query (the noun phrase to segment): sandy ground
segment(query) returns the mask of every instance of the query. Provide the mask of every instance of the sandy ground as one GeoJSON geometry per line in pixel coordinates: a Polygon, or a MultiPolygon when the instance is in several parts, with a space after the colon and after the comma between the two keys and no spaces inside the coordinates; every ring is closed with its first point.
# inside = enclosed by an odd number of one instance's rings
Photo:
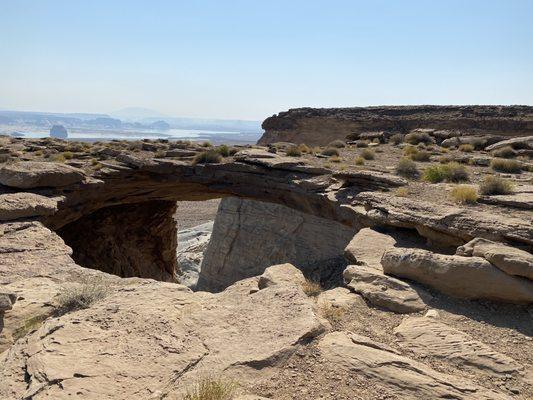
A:
{"type": "Polygon", "coordinates": [[[212,199],[214,200],[200,201],[184,201],[178,202],[178,208],[175,216],[178,223],[178,229],[181,230],[193,227],[214,220],[216,215],[220,199],[212,199]]]}

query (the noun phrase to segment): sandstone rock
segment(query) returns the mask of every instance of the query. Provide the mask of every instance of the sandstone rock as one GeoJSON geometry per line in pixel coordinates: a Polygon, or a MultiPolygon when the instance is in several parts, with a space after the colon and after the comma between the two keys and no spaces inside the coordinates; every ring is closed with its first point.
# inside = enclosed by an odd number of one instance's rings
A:
{"type": "Polygon", "coordinates": [[[362,299],[362,297],[350,291],[349,289],[341,287],[337,287],[337,288],[326,290],[320,293],[317,299],[317,304],[331,306],[340,308],[345,309],[350,309],[354,307],[362,306],[366,306],[365,302],[362,299]]]}
{"type": "Polygon", "coordinates": [[[477,238],[458,249],[458,253],[462,253],[466,255],[471,255],[484,258],[492,264],[508,274],[512,275],[521,276],[533,280],[533,255],[525,251],[500,243],[493,242],[486,240],[477,238]]]}
{"type": "Polygon", "coordinates": [[[19,193],[0,194],[0,221],[4,221],[30,217],[36,217],[50,215],[57,211],[57,205],[58,199],[50,198],[32,193],[19,192],[19,193]]]}
{"type": "Polygon", "coordinates": [[[507,356],[495,351],[483,343],[476,340],[464,333],[439,322],[432,318],[420,317],[410,317],[403,320],[394,332],[399,337],[399,345],[418,355],[426,357],[435,357],[451,361],[462,368],[470,368],[477,369],[482,372],[497,375],[511,374],[523,369],[516,361],[507,356]]]}
{"type": "Polygon", "coordinates": [[[285,263],[268,267],[264,272],[259,278],[258,285],[259,289],[263,289],[272,286],[282,284],[288,284],[300,286],[305,283],[305,278],[300,270],[299,270],[291,264],[285,263]]]}
{"type": "Polygon", "coordinates": [[[376,189],[385,189],[398,187],[407,185],[409,181],[397,176],[376,171],[366,170],[368,171],[360,171],[338,172],[334,174],[334,177],[344,181],[346,185],[362,185],[360,186],[376,189]]]}
{"type": "Polygon", "coordinates": [[[510,146],[517,149],[533,149],[533,136],[526,136],[524,137],[517,137],[501,141],[486,147],[486,151],[492,151],[503,147],[510,146]]]}
{"type": "Polygon", "coordinates": [[[213,222],[209,222],[204,224],[177,232],[178,234],[177,259],[179,269],[181,274],[178,278],[180,283],[188,287],[192,288],[196,287],[205,251],[209,243],[213,227],[213,222]]]}
{"type": "Polygon", "coordinates": [[[533,193],[514,193],[516,194],[505,195],[501,195],[481,196],[477,201],[486,204],[491,204],[522,209],[533,210],[533,193]]]}
{"type": "Polygon", "coordinates": [[[361,265],[355,266],[351,265],[345,270],[343,275],[346,285],[355,292],[362,296],[373,305],[384,308],[397,313],[410,313],[424,310],[426,306],[419,294],[408,284],[400,280],[385,275],[373,268],[361,265]]]}
{"type": "Polygon", "coordinates": [[[276,204],[235,198],[226,198],[221,201],[214,225],[213,232],[202,263],[198,287],[204,290],[221,290],[238,280],[262,274],[265,269],[271,265],[289,262],[296,266],[310,276],[321,275],[325,278],[341,272],[345,265],[342,255],[343,250],[354,234],[353,229],[330,220],[323,219],[276,204]]]}
{"type": "Polygon", "coordinates": [[[24,161],[20,161],[12,164],[8,164],[0,168],[0,184],[7,186],[26,189],[41,187],[60,187],[80,182],[84,179],[85,175],[82,170],[64,164],[48,162],[24,161]]]}
{"type": "Polygon", "coordinates": [[[363,228],[356,234],[345,249],[344,254],[346,258],[350,263],[357,264],[363,264],[381,270],[380,260],[385,250],[395,246],[396,242],[395,238],[387,234],[383,233],[371,228],[363,228]]]}
{"type": "Polygon", "coordinates": [[[319,348],[324,359],[334,364],[338,368],[362,375],[372,382],[378,382],[396,393],[401,399],[423,399],[449,398],[467,400],[508,399],[505,395],[484,389],[465,379],[461,379],[438,372],[423,364],[387,350],[388,346],[375,342],[368,338],[364,341],[348,332],[334,332],[326,335],[319,343],[319,348]]]}
{"type": "Polygon", "coordinates": [[[433,253],[429,251],[414,249],[395,248],[387,250],[384,254],[381,262],[385,273],[413,280],[432,287],[449,295],[471,299],[485,299],[496,300],[514,303],[533,303],[533,282],[517,277],[510,276],[494,266],[484,259],[479,257],[466,257],[433,253]]]}
{"type": "Polygon", "coordinates": [[[259,370],[265,373],[294,352],[300,341],[314,337],[324,331],[324,327],[314,313],[313,302],[298,288],[291,285],[277,284],[250,295],[250,289],[257,285],[253,279],[235,285],[220,294],[193,293],[183,286],[167,283],[148,281],[120,288],[106,298],[87,309],[48,320],[34,333],[21,340],[5,355],[0,373],[0,399],[32,398],[38,400],[46,398],[61,399],[71,397],[90,399],[146,399],[158,391],[166,398],[178,397],[187,386],[206,374],[221,374],[247,384],[253,382],[259,370]]]}

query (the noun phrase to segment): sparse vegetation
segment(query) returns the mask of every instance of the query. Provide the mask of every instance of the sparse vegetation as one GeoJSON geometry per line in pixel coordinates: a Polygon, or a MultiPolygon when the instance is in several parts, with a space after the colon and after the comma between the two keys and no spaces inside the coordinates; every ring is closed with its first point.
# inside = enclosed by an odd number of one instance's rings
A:
{"type": "Polygon", "coordinates": [[[495,150],[491,153],[494,157],[507,158],[512,158],[516,157],[516,151],[510,146],[506,146],[499,149],[495,150]]]}
{"type": "Polygon", "coordinates": [[[367,148],[367,149],[362,150],[360,155],[366,160],[372,160],[375,158],[375,154],[373,150],[367,148]]]}
{"type": "Polygon", "coordinates": [[[364,165],[365,161],[365,159],[363,157],[359,156],[357,157],[356,157],[355,161],[355,165],[364,165]]]}
{"type": "Polygon", "coordinates": [[[397,188],[394,193],[398,197],[406,197],[410,194],[409,193],[408,189],[404,187],[399,187],[401,188],[397,188]]]}
{"type": "Polygon", "coordinates": [[[460,182],[465,182],[469,180],[467,169],[462,165],[455,162],[451,162],[451,163],[439,165],[433,165],[427,168],[424,172],[423,179],[428,182],[432,183],[436,183],[444,181],[457,183],[460,182]]]}
{"type": "Polygon", "coordinates": [[[389,143],[393,145],[397,145],[403,142],[404,138],[405,137],[401,134],[393,134],[389,139],[389,143]]]}
{"type": "Polygon", "coordinates": [[[405,142],[415,145],[421,143],[431,143],[433,140],[429,134],[425,132],[414,132],[407,134],[404,139],[405,142]]]}
{"type": "Polygon", "coordinates": [[[521,173],[521,163],[515,160],[498,158],[492,159],[490,165],[492,169],[499,172],[514,173],[521,173]]]}
{"type": "Polygon", "coordinates": [[[204,147],[212,147],[212,144],[208,141],[203,141],[205,142],[201,143],[201,146],[204,147]]]}
{"type": "Polygon", "coordinates": [[[328,144],[328,147],[339,148],[343,148],[347,145],[346,144],[344,141],[340,140],[334,140],[328,144]]]}
{"type": "Polygon", "coordinates": [[[67,287],[63,288],[57,299],[58,305],[57,314],[61,315],[70,312],[87,308],[106,297],[110,292],[110,287],[100,279],[95,279],[93,280],[84,282],[71,287],[67,287]]]}
{"type": "Polygon", "coordinates": [[[321,287],[320,283],[317,282],[309,279],[306,279],[304,283],[302,284],[302,288],[305,294],[310,297],[315,297],[319,295],[322,291],[322,287],[321,287]]]}
{"type": "Polygon", "coordinates": [[[235,381],[218,378],[207,377],[200,380],[194,386],[188,390],[182,400],[232,400],[239,385],[235,381]]]}
{"type": "Polygon", "coordinates": [[[406,178],[413,179],[417,179],[420,174],[417,168],[416,163],[411,160],[411,159],[404,157],[399,161],[399,162],[396,168],[396,173],[401,176],[406,178]]]}
{"type": "Polygon", "coordinates": [[[329,147],[323,150],[322,150],[321,154],[327,156],[338,156],[340,155],[339,151],[335,148],[334,148],[329,147]]]}
{"type": "Polygon", "coordinates": [[[509,194],[513,192],[514,188],[512,183],[502,178],[494,176],[487,176],[479,186],[479,192],[484,195],[502,195],[509,194]]]}
{"type": "Polygon", "coordinates": [[[298,157],[302,155],[302,153],[298,146],[294,145],[290,146],[289,146],[286,151],[286,155],[292,157],[298,157]]]}
{"type": "Polygon", "coordinates": [[[230,149],[226,144],[225,146],[224,144],[219,146],[215,149],[216,153],[217,151],[221,156],[226,157],[230,156],[230,149]]]}
{"type": "Polygon", "coordinates": [[[300,144],[299,146],[298,144],[298,148],[302,154],[308,154],[312,152],[311,148],[305,144],[300,144]]]}
{"type": "Polygon", "coordinates": [[[345,313],[344,309],[328,303],[324,303],[319,308],[319,312],[321,316],[327,320],[334,326],[341,322],[342,318],[345,313]]]}
{"type": "Polygon", "coordinates": [[[330,159],[330,161],[335,163],[339,163],[343,160],[338,156],[332,156],[330,159]]]}
{"type": "Polygon", "coordinates": [[[472,186],[466,185],[458,185],[453,188],[450,194],[451,198],[456,202],[462,204],[472,204],[476,203],[478,198],[478,194],[476,188],[472,186]]]}
{"type": "Polygon", "coordinates": [[[216,151],[214,150],[209,150],[200,153],[195,156],[193,160],[193,165],[199,164],[221,163],[223,157],[216,151]]]}
{"type": "Polygon", "coordinates": [[[369,143],[369,141],[367,140],[358,140],[356,143],[356,147],[359,148],[364,148],[368,147],[369,143]]]}
{"type": "Polygon", "coordinates": [[[65,162],[66,160],[65,156],[61,153],[57,154],[54,154],[50,156],[49,160],[53,162],[65,162]]]}
{"type": "Polygon", "coordinates": [[[426,162],[430,160],[430,158],[431,154],[429,152],[425,151],[418,151],[410,155],[410,157],[413,161],[426,162]]]}
{"type": "Polygon", "coordinates": [[[473,152],[475,148],[473,144],[467,143],[463,143],[465,144],[461,144],[458,148],[458,150],[464,152],[469,152],[467,153],[473,152]]]}

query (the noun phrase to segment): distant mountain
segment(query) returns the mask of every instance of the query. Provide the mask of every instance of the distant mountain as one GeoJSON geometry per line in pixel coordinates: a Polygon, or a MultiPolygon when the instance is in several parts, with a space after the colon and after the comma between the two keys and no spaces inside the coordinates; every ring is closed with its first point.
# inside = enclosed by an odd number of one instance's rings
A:
{"type": "Polygon", "coordinates": [[[155,118],[160,119],[166,117],[165,115],[155,110],[139,107],[128,107],[116,111],[109,114],[116,118],[118,118],[124,121],[139,121],[146,118],[155,118]]]}

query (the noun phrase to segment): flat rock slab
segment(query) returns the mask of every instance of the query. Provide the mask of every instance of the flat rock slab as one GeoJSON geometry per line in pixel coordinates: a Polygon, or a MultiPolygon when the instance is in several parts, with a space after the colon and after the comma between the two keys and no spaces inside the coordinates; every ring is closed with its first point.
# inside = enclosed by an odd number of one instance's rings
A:
{"type": "Polygon", "coordinates": [[[57,211],[58,198],[50,198],[32,193],[20,192],[0,195],[0,221],[15,220],[15,219],[51,215],[57,211]]]}
{"type": "Polygon", "coordinates": [[[524,137],[518,137],[506,140],[501,141],[491,145],[485,148],[486,151],[490,151],[498,149],[503,147],[510,146],[514,148],[518,148],[529,149],[533,148],[533,136],[528,136],[524,137]]]}
{"type": "Polygon", "coordinates": [[[509,399],[506,395],[491,391],[476,385],[468,380],[437,372],[424,364],[394,353],[388,350],[386,345],[376,342],[369,338],[362,340],[360,335],[355,336],[349,332],[334,332],[328,334],[320,341],[319,346],[322,357],[335,365],[335,367],[363,375],[374,382],[372,384],[383,385],[395,392],[402,399],[434,399],[441,398],[469,400],[509,399]]]}
{"type": "Polygon", "coordinates": [[[84,179],[85,175],[83,171],[77,168],[60,163],[46,162],[21,161],[3,166],[0,170],[0,184],[11,187],[26,189],[41,187],[61,187],[80,182],[84,179]]]}
{"type": "Polygon", "coordinates": [[[470,299],[485,299],[517,303],[533,303],[533,282],[526,279],[509,275],[493,265],[482,257],[465,257],[454,255],[445,255],[418,249],[394,248],[386,251],[381,262],[385,273],[415,281],[432,287],[450,295],[470,299]]]}
{"type": "Polygon", "coordinates": [[[497,352],[483,343],[476,340],[464,333],[448,326],[432,318],[422,317],[410,317],[403,320],[401,324],[394,331],[398,338],[401,346],[419,355],[435,357],[453,361],[461,368],[477,369],[484,373],[489,373],[498,375],[515,373],[523,369],[515,360],[503,354],[497,352]]]}
{"type": "Polygon", "coordinates": [[[533,208],[533,193],[514,193],[516,194],[504,195],[483,196],[478,199],[478,201],[483,203],[490,204],[505,206],[516,208],[532,210],[533,208]]]}
{"type": "Polygon", "coordinates": [[[114,289],[106,298],[86,309],[48,320],[35,332],[18,341],[7,354],[0,369],[0,399],[31,398],[35,400],[77,398],[89,399],[142,400],[149,399],[156,391],[166,398],[180,398],[186,388],[203,376],[222,373],[229,379],[237,379],[242,383],[254,381],[258,370],[265,373],[294,352],[301,342],[324,332],[325,327],[316,315],[314,302],[299,287],[282,283],[257,291],[257,278],[237,283],[219,294],[193,292],[181,285],[150,281],[140,281],[114,289]]]}
{"type": "Polygon", "coordinates": [[[380,260],[383,254],[386,249],[394,247],[396,244],[396,239],[387,234],[375,230],[371,228],[363,228],[356,234],[345,249],[344,251],[344,255],[348,262],[355,264],[363,264],[381,270],[380,260]]]}
{"type": "Polygon", "coordinates": [[[346,285],[355,292],[359,294],[372,304],[397,313],[411,313],[421,311],[427,308],[420,295],[408,284],[398,279],[387,276],[373,268],[361,265],[355,266],[352,265],[347,267],[343,274],[346,285]]]}

